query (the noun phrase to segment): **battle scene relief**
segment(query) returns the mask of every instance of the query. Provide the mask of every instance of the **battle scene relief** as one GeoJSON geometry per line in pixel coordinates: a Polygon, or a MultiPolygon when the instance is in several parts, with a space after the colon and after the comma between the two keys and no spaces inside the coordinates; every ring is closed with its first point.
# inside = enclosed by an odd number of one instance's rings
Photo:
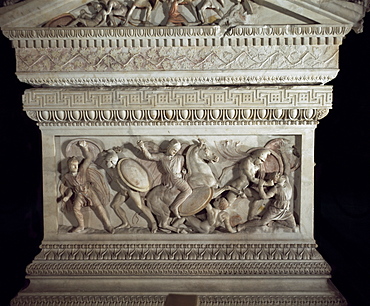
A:
{"type": "Polygon", "coordinates": [[[58,27],[62,26],[75,27],[107,27],[140,26],[189,26],[208,25],[215,24],[225,26],[233,26],[247,24],[253,22],[254,13],[257,9],[257,5],[247,0],[199,0],[193,0],[189,1],[179,0],[130,0],[126,1],[110,0],[100,0],[90,2],[71,13],[66,13],[56,17],[44,24],[45,27],[58,27]]]}
{"type": "Polygon", "coordinates": [[[109,137],[103,140],[88,138],[60,139],[61,147],[61,161],[58,168],[60,174],[58,187],[59,233],[80,234],[96,233],[107,234],[140,233],[208,234],[217,233],[296,231],[299,224],[299,215],[294,207],[300,203],[296,183],[300,181],[300,153],[295,136],[273,137],[250,136],[242,138],[223,139],[208,136],[200,138],[183,136],[172,138],[138,136],[125,138],[109,137]]]}

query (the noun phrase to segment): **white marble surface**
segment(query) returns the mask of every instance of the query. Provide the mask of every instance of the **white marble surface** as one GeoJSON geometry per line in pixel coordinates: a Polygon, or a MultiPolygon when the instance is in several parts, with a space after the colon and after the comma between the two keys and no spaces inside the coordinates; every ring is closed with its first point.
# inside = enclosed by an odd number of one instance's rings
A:
{"type": "MultiPolygon", "coordinates": [[[[330,283],[330,268],[317,251],[313,234],[314,186],[314,135],[317,124],[330,111],[332,99],[332,87],[322,85],[335,77],[338,71],[338,51],[343,38],[352,27],[357,27],[363,15],[362,6],[338,0],[331,5],[316,1],[271,1],[253,1],[255,14],[252,25],[244,25],[226,32],[227,28],[216,26],[183,27],[93,28],[70,28],[46,29],[39,26],[61,13],[77,13],[85,1],[25,1],[11,8],[1,10],[2,17],[0,24],[5,35],[13,41],[17,62],[16,73],[21,81],[40,87],[25,91],[24,109],[29,117],[39,125],[42,134],[43,172],[44,237],[40,253],[27,269],[32,284],[12,302],[19,306],[26,301],[32,304],[49,303],[55,300],[77,305],[85,298],[101,303],[116,302],[139,305],[150,299],[152,306],[162,303],[166,294],[191,291],[199,295],[203,304],[240,303],[251,300],[264,304],[285,301],[295,304],[308,303],[315,305],[345,304],[344,299],[330,283]],[[135,158],[133,148],[139,139],[156,144],[175,138],[188,145],[199,137],[204,139],[213,151],[222,141],[240,142],[245,148],[262,147],[269,139],[288,138],[301,152],[301,167],[291,176],[295,194],[290,204],[298,226],[294,229],[262,227],[236,233],[218,231],[213,234],[150,232],[147,219],[130,202],[123,208],[133,226],[109,234],[89,208],[83,209],[88,230],[78,233],[68,233],[75,222],[61,211],[58,201],[61,178],[66,171],[66,149],[71,141],[86,139],[99,143],[102,149],[125,145],[130,147],[124,153],[135,158]],[[143,59],[131,67],[123,64],[126,55],[131,60],[139,57],[143,59]],[[168,59],[167,65],[153,67],[148,58],[158,64],[164,54],[168,59]]],[[[119,225],[119,220],[110,207],[105,207],[113,225],[119,225]]],[[[225,157],[213,171],[218,174],[230,161],[225,157]]],[[[240,199],[238,214],[246,221],[244,202],[240,199]]]]}

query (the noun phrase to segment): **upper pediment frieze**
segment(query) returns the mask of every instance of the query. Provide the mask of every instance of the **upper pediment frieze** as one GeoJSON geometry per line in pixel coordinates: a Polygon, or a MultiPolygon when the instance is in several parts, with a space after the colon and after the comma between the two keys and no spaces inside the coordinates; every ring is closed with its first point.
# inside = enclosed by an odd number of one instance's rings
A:
{"type": "MultiPolygon", "coordinates": [[[[362,26],[362,20],[369,6],[368,1],[357,1],[335,0],[328,1],[316,0],[170,0],[97,0],[90,1],[81,0],[28,0],[24,1],[13,1],[18,3],[0,8],[0,28],[51,27],[155,27],[161,26],[176,27],[215,25],[230,27],[245,25],[303,25],[308,24],[337,25],[350,24],[355,30],[360,31],[362,26]]],[[[2,3],[12,3],[12,0],[8,0],[2,3]]]]}

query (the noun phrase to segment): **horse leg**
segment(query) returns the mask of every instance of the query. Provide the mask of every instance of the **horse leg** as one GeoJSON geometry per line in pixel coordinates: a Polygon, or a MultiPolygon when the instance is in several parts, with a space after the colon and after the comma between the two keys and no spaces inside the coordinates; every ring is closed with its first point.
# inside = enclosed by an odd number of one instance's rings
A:
{"type": "Polygon", "coordinates": [[[220,195],[225,191],[230,191],[236,194],[237,195],[242,195],[242,193],[235,188],[231,186],[225,186],[221,188],[214,188],[213,191],[213,197],[212,199],[216,198],[220,195]]]}
{"type": "Polygon", "coordinates": [[[160,213],[159,211],[158,214],[158,218],[159,222],[158,226],[161,228],[168,228],[169,224],[170,214],[170,210],[169,210],[167,205],[161,201],[160,205],[161,207],[160,213]]]}

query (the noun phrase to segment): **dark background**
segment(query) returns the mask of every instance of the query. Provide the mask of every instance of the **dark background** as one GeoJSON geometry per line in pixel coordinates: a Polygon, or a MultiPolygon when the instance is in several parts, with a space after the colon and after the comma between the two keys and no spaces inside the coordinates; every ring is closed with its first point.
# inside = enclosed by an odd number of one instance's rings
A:
{"type": "MultiPolygon", "coordinates": [[[[370,152],[369,146],[370,116],[370,31],[365,24],[365,30],[363,34],[349,33],[340,49],[340,74],[330,84],[334,85],[334,97],[333,108],[325,118],[321,120],[316,130],[316,150],[315,154],[316,166],[315,191],[315,235],[319,251],[332,267],[332,280],[351,305],[369,305],[370,297],[370,204],[369,196],[370,152]]],[[[1,35],[0,56],[1,77],[0,81],[1,163],[1,190],[0,223],[1,246],[0,271],[0,305],[7,305],[20,289],[27,285],[25,278],[25,268],[33,259],[40,250],[39,246],[42,239],[42,216],[41,149],[40,132],[35,122],[28,118],[22,108],[21,94],[30,86],[19,82],[15,75],[15,55],[10,43],[5,37],[1,35]]]]}
{"type": "Polygon", "coordinates": [[[336,79],[329,83],[334,86],[333,103],[333,108],[326,117],[321,120],[316,130],[315,167],[315,238],[319,246],[318,250],[332,267],[332,281],[347,299],[350,305],[370,305],[370,190],[368,185],[370,170],[370,65],[369,57],[370,53],[370,19],[366,19],[364,32],[360,34],[350,32],[344,40],[339,52],[340,60],[340,71],[336,79]]]}

